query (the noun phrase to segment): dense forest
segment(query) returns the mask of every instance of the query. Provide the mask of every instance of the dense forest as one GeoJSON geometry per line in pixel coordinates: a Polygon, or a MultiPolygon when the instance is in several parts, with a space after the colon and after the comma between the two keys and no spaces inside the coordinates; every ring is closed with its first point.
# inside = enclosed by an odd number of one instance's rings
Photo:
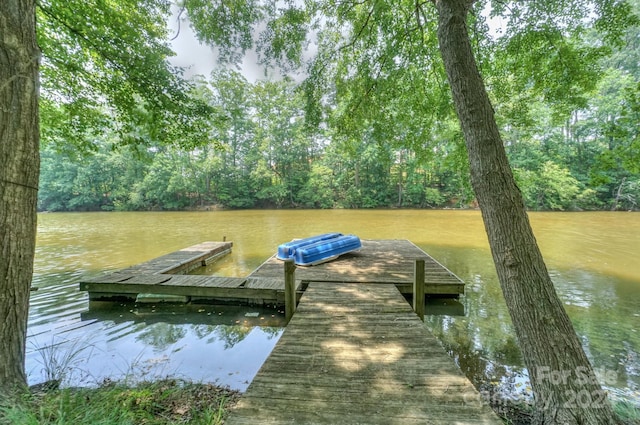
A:
{"type": "MultiPolygon", "coordinates": [[[[322,102],[321,119],[313,120],[303,86],[291,77],[249,82],[237,71],[220,69],[207,76],[196,76],[187,95],[210,109],[210,117],[200,124],[193,143],[157,143],[153,133],[136,134],[137,128],[125,129],[136,143],[123,143],[123,131],[109,126],[75,129],[82,141],[82,150],[66,141],[64,132],[55,131],[55,118],[70,114],[68,105],[45,104],[43,110],[39,211],[140,210],[164,210],[230,208],[468,208],[476,205],[470,184],[466,154],[446,83],[425,80],[423,93],[401,90],[402,81],[396,77],[385,87],[383,79],[376,83],[379,91],[398,90],[394,100],[377,105],[375,101],[362,102],[361,109],[377,107],[375,111],[361,111],[349,103],[349,97],[327,96],[322,102]],[[412,111],[422,111],[419,119],[412,111]]],[[[511,164],[529,210],[636,210],[640,201],[640,69],[640,27],[628,29],[624,42],[599,58],[586,74],[571,77],[581,81],[579,89],[546,79],[545,73],[552,74],[553,60],[580,61],[581,57],[559,45],[556,59],[542,52],[533,64],[513,64],[513,47],[487,43],[477,46],[479,58],[491,56],[491,60],[479,60],[497,113],[511,164]],[[546,85],[543,93],[536,85],[519,82],[518,66],[535,67],[546,85]]],[[[586,33],[579,44],[598,45],[603,42],[586,33]]],[[[524,46],[536,45],[535,37],[522,42],[524,46]]]]}

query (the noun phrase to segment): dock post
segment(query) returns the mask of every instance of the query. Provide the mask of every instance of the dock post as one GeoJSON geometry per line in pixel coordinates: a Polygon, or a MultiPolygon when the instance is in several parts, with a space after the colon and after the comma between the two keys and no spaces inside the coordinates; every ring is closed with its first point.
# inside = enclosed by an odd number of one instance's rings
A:
{"type": "Polygon", "coordinates": [[[295,276],[295,263],[293,259],[288,259],[284,261],[285,285],[285,319],[288,324],[293,315],[296,309],[296,299],[295,276]]]}
{"type": "Polygon", "coordinates": [[[414,263],[413,299],[413,308],[415,312],[422,321],[424,321],[425,307],[425,260],[421,258],[417,258],[414,263]]]}

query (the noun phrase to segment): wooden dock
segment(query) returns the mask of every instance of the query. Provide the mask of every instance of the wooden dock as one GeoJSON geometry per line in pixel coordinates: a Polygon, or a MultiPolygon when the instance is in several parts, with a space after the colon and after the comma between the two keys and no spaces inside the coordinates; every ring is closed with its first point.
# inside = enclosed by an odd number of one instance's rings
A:
{"type": "Polygon", "coordinates": [[[294,315],[276,346],[225,423],[232,425],[281,424],[502,424],[501,420],[482,402],[479,394],[416,315],[393,284],[380,285],[310,282],[294,315]]]}
{"type": "MultiPolygon", "coordinates": [[[[443,295],[456,296],[464,293],[464,283],[454,274],[414,244],[407,240],[362,240],[362,248],[358,251],[343,255],[332,261],[314,266],[296,268],[296,279],[305,282],[317,281],[330,282],[380,284],[395,284],[402,294],[411,294],[414,274],[414,260],[419,259],[425,259],[425,291],[427,295],[443,295]]],[[[273,256],[264,263],[249,276],[255,278],[280,278],[283,273],[282,262],[273,256]]]]}
{"type": "Polygon", "coordinates": [[[464,282],[408,240],[362,240],[362,249],[321,265],[297,268],[285,276],[285,264],[272,256],[246,278],[236,278],[182,274],[229,252],[232,243],[208,242],[184,249],[132,267],[81,281],[79,289],[88,291],[91,300],[133,298],[140,294],[167,294],[184,296],[186,301],[239,301],[252,304],[285,304],[285,299],[300,300],[296,310],[289,315],[291,301],[287,302],[287,317],[291,319],[273,351],[225,423],[234,424],[501,424],[499,418],[483,403],[479,394],[424,325],[403,296],[423,287],[427,296],[456,296],[464,292],[464,282]],[[289,289],[285,296],[285,280],[289,289]]]}
{"type": "Polygon", "coordinates": [[[134,266],[122,270],[123,273],[152,274],[185,274],[197,268],[205,266],[213,262],[222,256],[229,254],[232,248],[232,242],[205,242],[185,248],[134,266]]]}
{"type": "MultiPolygon", "coordinates": [[[[88,291],[91,300],[134,299],[140,294],[151,294],[181,296],[187,302],[238,302],[263,305],[285,305],[284,263],[273,256],[245,278],[192,275],[184,274],[230,252],[232,242],[205,242],[122,270],[107,273],[100,276],[81,280],[79,290],[88,291]]],[[[310,267],[297,267],[295,273],[295,284],[298,300],[310,281],[324,282],[383,284],[393,284],[405,295],[412,294],[415,259],[423,259],[425,264],[425,295],[430,296],[457,296],[464,293],[464,283],[450,271],[408,240],[363,240],[359,251],[343,255],[333,261],[310,267]]]]}

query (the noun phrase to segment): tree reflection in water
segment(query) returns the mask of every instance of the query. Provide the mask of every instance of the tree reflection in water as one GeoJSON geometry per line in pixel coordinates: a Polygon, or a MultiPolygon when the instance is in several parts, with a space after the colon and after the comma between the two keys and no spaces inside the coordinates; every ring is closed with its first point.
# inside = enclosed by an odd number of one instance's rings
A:
{"type": "Polygon", "coordinates": [[[182,326],[160,322],[146,327],[135,339],[155,348],[155,351],[163,351],[172,345],[176,344],[178,341],[186,336],[187,332],[182,326]]]}
{"type": "MultiPolygon", "coordinates": [[[[476,387],[494,394],[528,400],[531,396],[527,369],[523,365],[521,355],[499,285],[489,257],[470,250],[448,248],[449,255],[435,255],[439,257],[447,257],[447,266],[466,282],[465,295],[458,300],[432,300],[433,307],[427,306],[427,313],[433,312],[424,319],[427,326],[442,343],[476,387]],[[458,303],[463,305],[463,313],[447,311],[449,306],[443,307],[446,303],[458,303]]],[[[565,306],[580,339],[601,383],[614,399],[637,400],[640,387],[640,334],[630,317],[637,313],[637,283],[618,277],[605,275],[582,269],[574,270],[549,269],[558,293],[565,306]]],[[[434,247],[426,250],[438,254],[438,248],[434,247]]]]}

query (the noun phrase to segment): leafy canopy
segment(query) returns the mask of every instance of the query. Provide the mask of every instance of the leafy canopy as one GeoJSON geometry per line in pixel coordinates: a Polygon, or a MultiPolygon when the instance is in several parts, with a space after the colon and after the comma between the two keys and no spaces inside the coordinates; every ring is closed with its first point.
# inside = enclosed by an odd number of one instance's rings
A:
{"type": "MultiPolygon", "coordinates": [[[[238,65],[247,50],[256,48],[263,63],[286,71],[303,68],[306,76],[303,86],[307,95],[308,122],[312,124],[327,122],[347,138],[359,138],[372,127],[378,138],[415,147],[433,144],[428,129],[453,117],[450,97],[436,38],[436,12],[431,2],[354,0],[333,0],[281,1],[239,0],[232,2],[215,2],[200,0],[184,0],[183,6],[200,41],[220,47],[221,61],[238,65]]],[[[512,103],[512,108],[503,109],[505,119],[516,124],[531,123],[529,105],[539,98],[552,107],[560,121],[577,108],[586,106],[599,78],[598,61],[623,41],[624,29],[637,22],[628,2],[621,0],[512,1],[504,2],[476,0],[469,21],[473,46],[495,104],[512,103]],[[599,37],[586,37],[595,32],[599,37]]]]}
{"type": "Polygon", "coordinates": [[[154,141],[192,145],[207,141],[207,119],[216,111],[192,95],[193,85],[182,78],[183,70],[170,65],[168,58],[174,54],[169,47],[166,19],[172,2],[164,0],[39,0],[37,10],[38,40],[43,56],[41,71],[41,122],[43,141],[62,145],[70,144],[92,149],[92,138],[107,131],[116,131],[123,143],[149,143],[154,141]]]}

